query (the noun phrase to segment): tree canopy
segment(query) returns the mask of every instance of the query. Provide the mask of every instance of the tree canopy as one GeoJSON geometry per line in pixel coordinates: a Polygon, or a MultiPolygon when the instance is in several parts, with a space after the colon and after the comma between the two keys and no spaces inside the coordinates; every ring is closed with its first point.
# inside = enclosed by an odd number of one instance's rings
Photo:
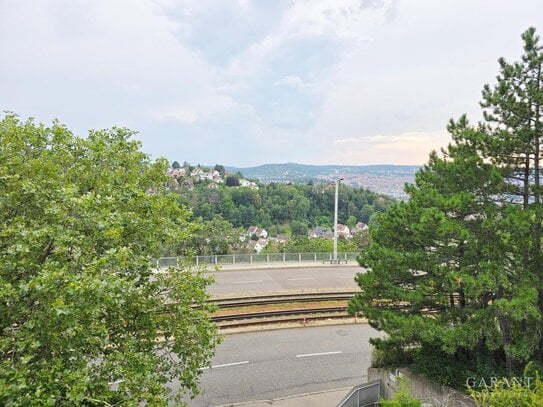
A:
{"type": "Polygon", "coordinates": [[[35,124],[32,120],[22,121],[15,115],[9,113],[0,122],[0,404],[9,406],[40,405],[162,405],[197,392],[200,368],[208,364],[217,343],[216,329],[207,316],[206,286],[209,282],[198,270],[171,269],[168,273],[154,273],[151,262],[163,246],[189,237],[192,226],[188,221],[189,213],[178,205],[176,197],[164,191],[166,160],[152,162],[140,149],[140,143],[131,140],[132,132],[121,128],[90,132],[86,138],[75,137],[68,129],[56,122],[50,127],[35,124]],[[180,381],[179,391],[172,393],[166,384],[174,379],[180,381]]]}
{"type": "MultiPolygon", "coordinates": [[[[270,228],[285,225],[289,226],[293,235],[306,235],[308,228],[319,226],[333,226],[334,198],[334,189],[326,185],[285,184],[273,183],[266,185],[260,184],[258,190],[247,187],[230,188],[222,186],[216,189],[210,189],[205,182],[196,185],[193,190],[183,189],[179,190],[180,202],[188,207],[192,208],[194,216],[209,221],[216,215],[220,215],[235,227],[242,227],[246,228],[252,225],[270,228]]],[[[349,219],[369,223],[375,213],[386,211],[395,199],[362,189],[356,189],[341,184],[339,192],[339,203],[338,214],[340,223],[347,223],[349,219]]]]}

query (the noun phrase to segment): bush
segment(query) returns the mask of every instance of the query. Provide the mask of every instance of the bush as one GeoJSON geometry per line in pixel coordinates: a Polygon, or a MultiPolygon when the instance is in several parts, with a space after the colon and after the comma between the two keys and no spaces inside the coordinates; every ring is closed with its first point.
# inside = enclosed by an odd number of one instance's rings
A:
{"type": "Polygon", "coordinates": [[[472,350],[462,348],[458,348],[456,352],[452,354],[444,353],[440,347],[424,345],[415,353],[412,367],[415,372],[419,373],[433,381],[462,391],[466,391],[466,380],[471,377],[481,378],[502,377],[506,375],[506,369],[504,363],[504,356],[502,352],[489,352],[487,348],[482,346],[472,350]]]}
{"type": "Polygon", "coordinates": [[[504,378],[493,385],[495,386],[487,386],[479,390],[470,389],[469,392],[473,399],[482,407],[536,407],[543,406],[543,382],[536,376],[534,382],[508,380],[504,378]]]}
{"type": "Polygon", "coordinates": [[[386,400],[382,398],[380,399],[380,403],[382,407],[421,407],[422,405],[420,400],[415,399],[409,395],[406,389],[406,381],[402,378],[398,378],[398,382],[399,388],[398,390],[392,399],[386,400]]]}
{"type": "Polygon", "coordinates": [[[406,349],[399,345],[387,343],[387,342],[379,339],[371,341],[373,345],[372,352],[371,367],[377,368],[390,367],[403,367],[410,366],[413,362],[413,357],[417,350],[415,349],[406,349]]]}

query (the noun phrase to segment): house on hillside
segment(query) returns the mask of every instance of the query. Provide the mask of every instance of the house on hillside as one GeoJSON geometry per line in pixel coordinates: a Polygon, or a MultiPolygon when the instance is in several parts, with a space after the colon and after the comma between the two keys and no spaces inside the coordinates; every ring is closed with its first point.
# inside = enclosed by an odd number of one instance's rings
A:
{"type": "Polygon", "coordinates": [[[266,239],[260,239],[256,241],[252,240],[251,239],[248,243],[248,248],[252,251],[256,252],[257,254],[261,252],[266,246],[268,244],[268,240],[266,239]]]}
{"type": "Polygon", "coordinates": [[[348,239],[351,237],[351,233],[350,232],[349,227],[343,224],[337,224],[337,235],[338,237],[342,237],[346,239],[348,239]]]}
{"type": "Polygon", "coordinates": [[[248,187],[252,189],[258,189],[258,187],[256,183],[245,179],[240,179],[239,182],[240,182],[240,186],[244,187],[248,187]]]}
{"type": "Polygon", "coordinates": [[[258,238],[266,238],[268,237],[268,233],[264,228],[260,228],[256,226],[251,226],[247,229],[246,234],[247,236],[251,237],[254,235],[258,238]]]}
{"type": "Polygon", "coordinates": [[[194,183],[189,179],[185,180],[183,180],[183,181],[180,185],[182,188],[186,188],[192,191],[194,188],[194,183]]]}
{"type": "Polygon", "coordinates": [[[197,167],[198,168],[193,169],[190,175],[195,178],[199,179],[199,178],[204,172],[201,168],[197,167]]]}
{"type": "Polygon", "coordinates": [[[332,238],[334,237],[333,232],[331,229],[319,226],[316,227],[316,228],[309,230],[308,235],[309,238],[332,238]]]}
{"type": "Polygon", "coordinates": [[[288,235],[280,234],[276,236],[276,239],[279,244],[283,244],[287,242],[289,239],[288,235]]]}
{"type": "Polygon", "coordinates": [[[368,225],[363,222],[359,222],[352,228],[351,233],[353,235],[359,233],[368,229],[368,225]]]}
{"type": "Polygon", "coordinates": [[[168,169],[167,175],[173,178],[179,178],[184,176],[186,172],[186,169],[184,168],[177,168],[173,169],[173,168],[169,170],[168,169]]]}

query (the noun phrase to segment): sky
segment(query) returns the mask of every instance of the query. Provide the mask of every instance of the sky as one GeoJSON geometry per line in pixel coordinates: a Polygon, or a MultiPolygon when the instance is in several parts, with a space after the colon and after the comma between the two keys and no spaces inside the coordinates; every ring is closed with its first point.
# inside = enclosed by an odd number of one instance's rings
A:
{"type": "Polygon", "coordinates": [[[242,167],[281,162],[352,165],[383,164],[424,164],[430,151],[448,145],[446,128],[448,120],[466,113],[473,123],[481,119],[479,103],[484,83],[495,83],[499,56],[511,61],[518,59],[522,50],[521,33],[531,25],[543,34],[543,1],[537,0],[189,0],[0,0],[0,108],[49,125],[55,118],[82,137],[90,130],[120,126],[135,130],[145,152],[181,162],[230,165],[242,167]]]}

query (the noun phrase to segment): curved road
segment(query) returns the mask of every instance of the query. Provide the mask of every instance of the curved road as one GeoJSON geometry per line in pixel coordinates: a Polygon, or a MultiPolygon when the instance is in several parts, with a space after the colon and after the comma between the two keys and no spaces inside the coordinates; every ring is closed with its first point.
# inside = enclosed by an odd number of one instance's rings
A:
{"type": "Polygon", "coordinates": [[[212,274],[216,281],[208,290],[212,295],[219,296],[233,295],[245,293],[261,293],[266,292],[312,290],[320,289],[325,290],[333,289],[356,290],[358,287],[354,280],[355,275],[365,270],[356,265],[337,265],[333,266],[267,268],[240,270],[222,270],[212,274]]]}
{"type": "Polygon", "coordinates": [[[204,370],[201,379],[203,394],[188,403],[192,407],[208,407],[254,400],[265,400],[310,392],[350,387],[366,381],[366,371],[370,364],[370,351],[369,338],[381,335],[366,324],[350,325],[323,326],[226,335],[218,349],[211,368],[204,370]]]}

